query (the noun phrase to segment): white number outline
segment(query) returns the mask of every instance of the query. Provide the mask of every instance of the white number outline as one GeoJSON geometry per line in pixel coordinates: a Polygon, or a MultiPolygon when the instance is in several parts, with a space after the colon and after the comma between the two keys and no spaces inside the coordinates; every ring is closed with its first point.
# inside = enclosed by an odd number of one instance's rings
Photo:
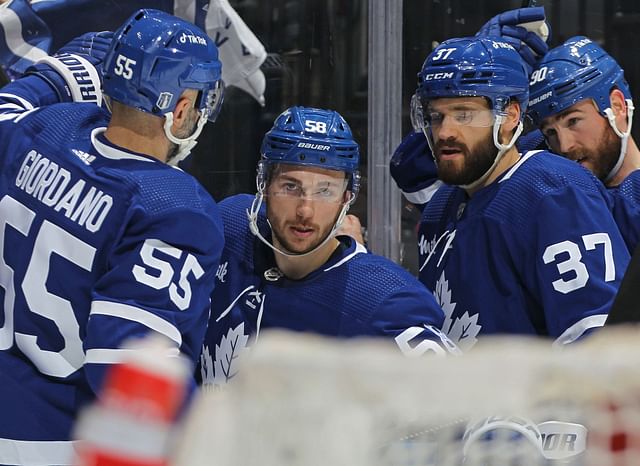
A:
{"type": "Polygon", "coordinates": [[[130,80],[133,76],[133,66],[138,62],[121,54],[120,53],[116,59],[114,70],[115,75],[121,76],[125,79],[130,80]]]}
{"type": "MultiPolygon", "coordinates": [[[[424,332],[430,330],[434,331],[435,327],[429,326],[426,328],[415,326],[413,326],[408,328],[396,336],[395,339],[397,345],[405,356],[413,358],[420,357],[426,353],[431,352],[441,356],[446,354],[445,349],[435,341],[423,338],[415,346],[411,346],[410,342],[424,332]]],[[[438,331],[435,334],[439,335],[444,344],[445,341],[449,342],[451,341],[442,332],[438,331]]],[[[451,343],[454,346],[455,348],[455,344],[451,343]]]]}
{"type": "MultiPolygon", "coordinates": [[[[569,272],[573,272],[576,276],[570,280],[566,280],[562,277],[552,282],[554,289],[560,293],[567,294],[585,286],[589,278],[589,273],[586,266],[582,261],[582,254],[578,245],[571,241],[566,240],[549,246],[545,250],[542,257],[545,264],[556,263],[559,275],[563,275],[569,272]],[[570,255],[566,260],[557,262],[556,257],[564,252],[570,255]]],[[[605,282],[609,282],[615,280],[615,263],[613,257],[612,245],[608,233],[594,233],[581,236],[586,251],[590,251],[595,250],[598,244],[602,244],[605,264],[605,282]]]]}
{"type": "Polygon", "coordinates": [[[436,61],[443,60],[447,59],[456,48],[442,48],[436,51],[436,53],[432,59],[432,61],[436,61]]]}
{"type": "Polygon", "coordinates": [[[325,122],[319,121],[309,120],[305,120],[305,130],[309,132],[319,133],[322,134],[326,134],[327,132],[327,125],[325,122]]]}
{"type": "Polygon", "coordinates": [[[132,267],[132,272],[136,280],[140,283],[151,287],[157,290],[168,289],[170,299],[180,310],[184,311],[190,306],[192,295],[191,284],[188,278],[190,274],[197,280],[204,274],[204,270],[194,255],[188,253],[180,270],[177,286],[172,280],[175,273],[173,266],[168,262],[157,257],[154,253],[157,251],[179,260],[183,256],[183,251],[157,239],[147,239],[141,248],[140,255],[145,267],[136,264],[132,267]],[[156,270],[156,273],[149,273],[156,270]]]}
{"type": "Polygon", "coordinates": [[[20,285],[29,309],[33,313],[52,321],[56,326],[65,343],[64,348],[58,352],[42,349],[37,342],[37,336],[14,331],[15,281],[13,270],[7,265],[4,258],[6,225],[11,225],[26,237],[29,233],[36,215],[33,211],[10,196],[5,196],[0,201],[0,285],[5,291],[4,309],[5,323],[0,332],[0,350],[5,350],[13,346],[14,336],[16,344],[43,374],[63,378],[70,375],[83,365],[84,353],[79,333],[79,325],[69,301],[48,291],[46,285],[49,274],[50,257],[53,253],[87,270],[91,269],[95,253],[95,248],[48,221],[44,221],[37,231],[32,255],[20,285]]]}
{"type": "Polygon", "coordinates": [[[530,81],[530,85],[533,85],[537,83],[537,82],[541,82],[545,80],[548,71],[548,67],[544,66],[536,70],[532,73],[530,81]]]}

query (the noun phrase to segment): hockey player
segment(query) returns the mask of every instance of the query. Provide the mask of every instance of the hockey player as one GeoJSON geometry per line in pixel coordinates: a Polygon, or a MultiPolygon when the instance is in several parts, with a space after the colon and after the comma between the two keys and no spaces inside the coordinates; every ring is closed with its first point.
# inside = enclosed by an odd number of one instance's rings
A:
{"type": "Polygon", "coordinates": [[[226,244],[218,271],[210,321],[201,359],[201,377],[205,384],[224,384],[238,371],[238,357],[259,338],[260,331],[271,327],[338,337],[383,336],[394,338],[401,350],[410,355],[457,351],[440,331],[444,315],[431,294],[410,274],[389,260],[370,253],[350,236],[334,235],[359,191],[359,148],[346,121],[335,111],[293,106],[280,115],[264,138],[257,173],[257,194],[253,196],[242,194],[228,198],[220,203],[224,223],[226,244]]]}
{"type": "Polygon", "coordinates": [[[550,149],[554,152],[577,162],[594,173],[607,187],[614,200],[614,216],[629,248],[632,253],[640,239],[640,152],[631,134],[634,107],[630,90],[619,64],[597,44],[586,37],[576,36],[548,52],[540,62],[531,76],[530,90],[531,104],[528,113],[540,128],[550,149]]]}
{"type": "Polygon", "coordinates": [[[99,76],[92,64],[99,63],[99,34],[74,41],[59,54],[33,66],[28,75],[4,87],[0,99],[0,221],[0,284],[2,290],[0,342],[0,463],[16,465],[72,464],[71,426],[79,409],[95,396],[106,369],[124,356],[123,341],[155,332],[171,340],[174,354],[181,352],[194,362],[200,352],[207,321],[211,294],[223,244],[223,230],[217,205],[194,178],[171,166],[189,151],[207,119],[215,119],[221,98],[220,65],[215,43],[194,25],[157,10],[139,10],[116,32],[103,60],[104,90],[113,114],[94,104],[101,100],[99,76]]]}
{"type": "Polygon", "coordinates": [[[547,152],[535,151],[519,154],[514,144],[522,130],[522,121],[528,102],[528,76],[521,58],[510,44],[494,38],[463,38],[444,41],[427,58],[419,75],[419,85],[412,103],[414,120],[424,132],[436,161],[439,179],[446,183],[433,196],[424,209],[419,231],[419,279],[432,291],[447,315],[443,329],[462,349],[471,348],[481,334],[520,334],[549,336],[557,346],[570,343],[603,325],[629,259],[629,254],[609,209],[608,197],[603,185],[589,173],[570,161],[547,152]]]}
{"type": "MultiPolygon", "coordinates": [[[[518,52],[523,60],[529,74],[548,50],[546,41],[549,32],[543,7],[527,7],[507,11],[493,17],[483,25],[476,35],[480,37],[494,37],[513,46],[518,52]],[[535,29],[531,25],[538,25],[535,29]]],[[[437,177],[437,170],[421,129],[407,134],[394,152],[390,162],[391,175],[406,199],[421,210],[442,183],[437,177]]],[[[516,146],[522,152],[536,148],[544,141],[539,131],[533,131],[516,140],[516,146]]]]}

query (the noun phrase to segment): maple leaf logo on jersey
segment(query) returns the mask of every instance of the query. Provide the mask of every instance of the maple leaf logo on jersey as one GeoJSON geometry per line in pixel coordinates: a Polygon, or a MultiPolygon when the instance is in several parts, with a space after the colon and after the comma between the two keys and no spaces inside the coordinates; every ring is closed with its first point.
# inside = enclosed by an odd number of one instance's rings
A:
{"type": "Polygon", "coordinates": [[[235,376],[238,371],[239,361],[240,356],[248,349],[247,344],[249,338],[244,331],[244,321],[234,328],[230,328],[227,334],[222,337],[220,343],[215,346],[215,351],[214,356],[210,354],[209,347],[205,345],[201,355],[201,374],[204,388],[213,388],[226,384],[235,376]]]}
{"type": "Polygon", "coordinates": [[[462,351],[466,351],[475,345],[477,341],[477,337],[482,327],[478,323],[478,313],[471,315],[466,311],[460,317],[453,318],[453,314],[457,304],[452,299],[452,292],[449,288],[448,282],[443,271],[436,284],[434,295],[437,301],[443,309],[445,316],[444,324],[442,329],[449,338],[455,342],[462,351]]]}

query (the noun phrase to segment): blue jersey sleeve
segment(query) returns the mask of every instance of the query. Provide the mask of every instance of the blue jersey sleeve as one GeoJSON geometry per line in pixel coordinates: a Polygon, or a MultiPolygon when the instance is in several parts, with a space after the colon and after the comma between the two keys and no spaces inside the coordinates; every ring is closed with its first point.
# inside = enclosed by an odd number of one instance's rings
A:
{"type": "MultiPolygon", "coordinates": [[[[585,334],[603,325],[629,261],[629,253],[604,199],[595,192],[587,194],[568,186],[543,197],[531,215],[535,220],[535,235],[528,255],[524,256],[519,265],[526,280],[540,299],[540,305],[543,309],[548,333],[559,344],[571,343],[585,334]]],[[[522,251],[528,251],[525,244],[522,251]]]]}
{"type": "Polygon", "coordinates": [[[84,342],[86,354],[85,366],[89,382],[94,389],[100,386],[104,371],[109,365],[120,361],[124,353],[120,347],[127,339],[144,335],[150,331],[162,334],[174,343],[175,348],[195,363],[199,355],[207,325],[210,308],[210,297],[214,287],[215,276],[224,242],[221,222],[217,208],[207,211],[192,209],[176,209],[153,215],[141,209],[137,209],[120,240],[115,246],[109,258],[111,265],[94,287],[89,321],[84,342]]]}
{"type": "Polygon", "coordinates": [[[640,170],[635,170],[617,187],[609,189],[614,204],[613,211],[614,218],[629,249],[632,254],[640,240],[640,170]]]}
{"type": "Polygon", "coordinates": [[[445,317],[442,310],[431,293],[418,282],[416,287],[407,287],[391,294],[381,303],[372,317],[371,325],[378,329],[381,335],[392,337],[405,356],[415,357],[431,353],[442,355],[449,353],[460,354],[458,347],[441,331],[445,317]]]}
{"type": "MultiPolygon", "coordinates": [[[[0,138],[7,146],[11,140],[11,146],[16,150],[24,144],[26,139],[22,133],[18,131],[16,124],[29,114],[41,107],[57,103],[59,102],[58,96],[53,89],[43,80],[36,76],[27,76],[3,86],[0,90],[0,138]]],[[[4,154],[4,151],[0,151],[0,154],[4,154]]]]}
{"type": "Polygon", "coordinates": [[[34,75],[28,75],[6,85],[0,89],[0,115],[4,115],[1,121],[10,120],[12,119],[6,115],[14,115],[17,117],[20,113],[37,108],[60,102],[56,91],[42,79],[34,75]]]}

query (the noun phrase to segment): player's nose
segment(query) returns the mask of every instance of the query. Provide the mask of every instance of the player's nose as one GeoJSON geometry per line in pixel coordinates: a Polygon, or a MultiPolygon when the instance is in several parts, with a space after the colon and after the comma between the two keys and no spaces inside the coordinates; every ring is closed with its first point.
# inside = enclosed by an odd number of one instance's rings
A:
{"type": "Polygon", "coordinates": [[[437,134],[437,139],[444,140],[455,137],[458,134],[459,126],[453,123],[451,116],[445,116],[440,124],[435,128],[434,128],[437,134]]]}
{"type": "Polygon", "coordinates": [[[576,143],[577,141],[575,137],[571,134],[567,132],[558,131],[557,137],[558,143],[558,151],[563,155],[567,155],[575,151],[576,147],[576,143]]]}
{"type": "Polygon", "coordinates": [[[314,215],[314,210],[313,201],[305,198],[301,197],[298,202],[296,209],[296,213],[299,218],[306,219],[310,218],[314,215]]]}

